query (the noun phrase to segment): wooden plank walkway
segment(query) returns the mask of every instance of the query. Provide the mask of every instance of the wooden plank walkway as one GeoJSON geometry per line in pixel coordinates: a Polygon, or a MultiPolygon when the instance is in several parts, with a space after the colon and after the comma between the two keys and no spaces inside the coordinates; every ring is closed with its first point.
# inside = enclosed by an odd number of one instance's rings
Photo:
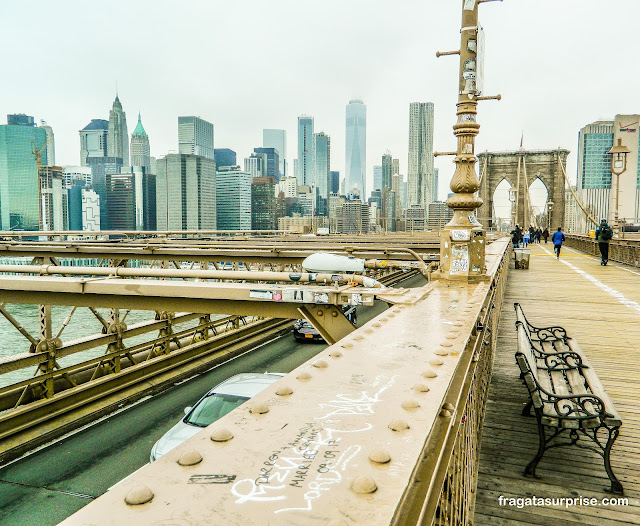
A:
{"type": "Polygon", "coordinates": [[[514,270],[511,265],[499,327],[497,348],[481,445],[476,511],[474,521],[476,525],[518,525],[529,524],[562,526],[640,524],[640,269],[611,263],[604,268],[597,259],[563,247],[560,260],[554,258],[552,244],[532,246],[530,270],[514,270]],[[602,499],[614,496],[604,491],[609,485],[600,455],[575,446],[548,450],[536,470],[542,479],[525,478],[522,471],[535,454],[538,442],[535,418],[521,416],[520,412],[529,395],[520,380],[514,357],[516,342],[514,302],[520,302],[530,322],[538,326],[561,325],[580,343],[623,419],[623,425],[612,452],[612,468],[624,487],[628,505],[602,505],[602,499]],[[512,506],[499,504],[499,496],[509,498],[528,497],[547,498],[598,498],[598,506],[512,506]]]}

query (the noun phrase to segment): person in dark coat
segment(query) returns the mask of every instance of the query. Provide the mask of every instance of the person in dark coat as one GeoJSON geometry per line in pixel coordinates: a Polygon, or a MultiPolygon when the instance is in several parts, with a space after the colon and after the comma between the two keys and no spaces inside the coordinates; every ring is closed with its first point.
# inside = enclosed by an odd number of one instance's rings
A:
{"type": "Polygon", "coordinates": [[[522,231],[520,229],[519,225],[516,224],[515,228],[510,233],[512,236],[512,240],[514,248],[519,248],[519,246],[523,239],[522,231]]]}
{"type": "Polygon", "coordinates": [[[606,266],[608,262],[609,246],[610,241],[613,236],[613,232],[608,224],[606,219],[602,219],[600,225],[596,228],[595,235],[598,242],[599,249],[601,254],[601,265],[606,266]]]}
{"type": "Polygon", "coordinates": [[[542,237],[544,238],[545,244],[547,243],[549,236],[549,231],[546,227],[542,233],[542,237]]]}

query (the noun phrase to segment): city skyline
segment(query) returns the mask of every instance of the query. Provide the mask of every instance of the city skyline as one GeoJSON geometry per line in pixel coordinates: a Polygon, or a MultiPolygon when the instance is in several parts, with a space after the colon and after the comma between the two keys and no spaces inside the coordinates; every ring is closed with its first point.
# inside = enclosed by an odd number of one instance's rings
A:
{"type": "MultiPolygon", "coordinates": [[[[457,2],[402,0],[390,9],[355,0],[346,6],[331,0],[304,30],[321,35],[327,25],[335,29],[335,42],[307,52],[293,45],[302,29],[297,20],[309,15],[309,6],[277,0],[267,6],[251,1],[245,6],[225,5],[224,12],[205,2],[197,2],[167,18],[165,10],[145,1],[134,2],[124,26],[114,5],[96,7],[91,23],[82,24],[78,1],[43,4],[36,11],[18,3],[3,5],[0,27],[16,48],[5,64],[12,80],[0,86],[0,115],[25,113],[52,126],[56,139],[56,162],[60,165],[78,165],[78,131],[94,118],[106,119],[117,88],[125,112],[143,114],[154,158],[179,149],[174,120],[180,115],[199,115],[216,126],[216,147],[232,148],[242,159],[261,143],[262,129],[272,128],[287,130],[289,151],[295,151],[297,115],[314,115],[316,128],[330,135],[334,144],[331,168],[344,174],[344,105],[352,98],[361,98],[368,107],[367,186],[372,187],[373,166],[388,148],[400,160],[401,174],[407,175],[408,105],[416,101],[433,101],[436,109],[434,149],[447,152],[456,146],[452,131],[455,115],[457,59],[435,57],[435,51],[455,49],[459,32],[459,6],[457,2]],[[220,69],[240,76],[249,60],[264,82],[226,83],[204,72],[195,59],[181,52],[180,36],[189,30],[192,19],[215,20],[220,14],[240,19],[247,8],[259,14],[260,26],[284,17],[285,35],[259,40],[258,22],[249,21],[244,43],[220,56],[220,69]],[[64,82],[42,91],[29,64],[51,24],[74,24],[74,32],[62,32],[46,45],[54,59],[42,65],[38,73],[45,76],[64,74],[64,82]],[[90,37],[97,31],[123,26],[148,43],[143,60],[122,39],[107,46],[90,37]],[[261,65],[252,54],[254,48],[280,56],[277,69],[267,60],[261,65]],[[426,21],[420,32],[402,30],[408,21],[418,17],[426,21]],[[345,47],[360,58],[356,66],[343,59],[345,47]],[[385,43],[378,40],[381,26],[394,28],[385,43]],[[9,22],[28,18],[31,32],[9,22]],[[184,61],[180,76],[165,64],[184,61]],[[75,45],[79,38],[85,42],[81,49],[75,45]],[[300,60],[308,52],[311,60],[300,60]],[[99,61],[86,58],[98,54],[99,61]],[[361,20],[356,29],[351,22],[361,20]]],[[[581,3],[581,10],[550,0],[492,3],[481,5],[481,20],[486,33],[485,94],[502,93],[504,101],[480,103],[478,121],[481,125],[477,151],[517,149],[523,134],[525,149],[564,147],[570,149],[568,175],[574,181],[577,168],[577,131],[587,123],[638,112],[632,89],[639,74],[629,67],[627,50],[633,45],[633,21],[640,12],[637,2],[621,0],[615,10],[596,0],[581,3]],[[613,82],[615,70],[629,70],[624,83],[613,82]],[[560,35],[553,39],[539,39],[540,30],[560,35]],[[621,52],[612,54],[606,42],[615,42],[621,52]],[[523,74],[514,76],[512,65],[520,66],[523,74]],[[599,39],[584,38],[591,32],[598,32],[599,39]],[[593,79],[577,85],[591,71],[593,79]],[[579,41],[581,53],[573,51],[579,41]],[[527,72],[534,65],[535,76],[527,72]]],[[[194,34],[198,45],[214,50],[228,41],[230,30],[221,27],[212,38],[194,34]]],[[[450,158],[437,158],[436,165],[440,170],[440,197],[444,196],[454,170],[450,158]]],[[[289,155],[291,172],[295,155],[289,155]]]]}

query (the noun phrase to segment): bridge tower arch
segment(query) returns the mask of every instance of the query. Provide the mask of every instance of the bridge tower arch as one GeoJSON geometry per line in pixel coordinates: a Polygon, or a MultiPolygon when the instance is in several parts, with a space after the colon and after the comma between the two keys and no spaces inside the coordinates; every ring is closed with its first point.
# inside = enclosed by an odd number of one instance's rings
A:
{"type": "Polygon", "coordinates": [[[553,231],[559,226],[563,226],[565,214],[565,181],[562,171],[564,165],[566,171],[566,161],[570,150],[562,149],[554,150],[522,150],[506,152],[485,152],[478,155],[480,179],[479,195],[483,201],[483,205],[478,208],[476,213],[480,221],[488,227],[495,227],[492,216],[494,191],[504,178],[516,191],[515,222],[521,226],[533,223],[534,218],[529,208],[529,187],[538,177],[546,187],[548,194],[548,199],[554,203],[551,212],[551,227],[553,231]]]}

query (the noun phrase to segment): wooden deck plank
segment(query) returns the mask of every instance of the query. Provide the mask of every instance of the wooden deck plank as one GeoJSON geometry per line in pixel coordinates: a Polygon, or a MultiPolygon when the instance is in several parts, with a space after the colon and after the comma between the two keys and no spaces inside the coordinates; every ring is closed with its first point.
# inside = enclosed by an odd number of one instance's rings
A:
{"type": "Polygon", "coordinates": [[[602,267],[596,258],[586,257],[570,249],[563,250],[560,262],[549,253],[553,248],[533,245],[530,270],[515,270],[511,267],[498,329],[496,353],[480,452],[475,524],[492,524],[509,526],[517,524],[555,524],[569,526],[584,524],[603,526],[618,524],[640,524],[640,381],[640,278],[616,265],[602,267]],[[524,466],[534,457],[537,447],[537,430],[535,419],[521,416],[520,412],[528,397],[526,389],[522,384],[514,357],[516,341],[514,302],[521,304],[529,321],[537,326],[561,325],[578,341],[622,418],[623,424],[612,452],[612,468],[623,485],[629,504],[624,506],[573,507],[567,510],[551,506],[519,508],[499,505],[498,496],[513,497],[595,497],[601,500],[612,496],[602,490],[610,485],[600,455],[574,447],[557,448],[546,452],[538,468],[541,479],[526,478],[523,474],[524,466]]]}

